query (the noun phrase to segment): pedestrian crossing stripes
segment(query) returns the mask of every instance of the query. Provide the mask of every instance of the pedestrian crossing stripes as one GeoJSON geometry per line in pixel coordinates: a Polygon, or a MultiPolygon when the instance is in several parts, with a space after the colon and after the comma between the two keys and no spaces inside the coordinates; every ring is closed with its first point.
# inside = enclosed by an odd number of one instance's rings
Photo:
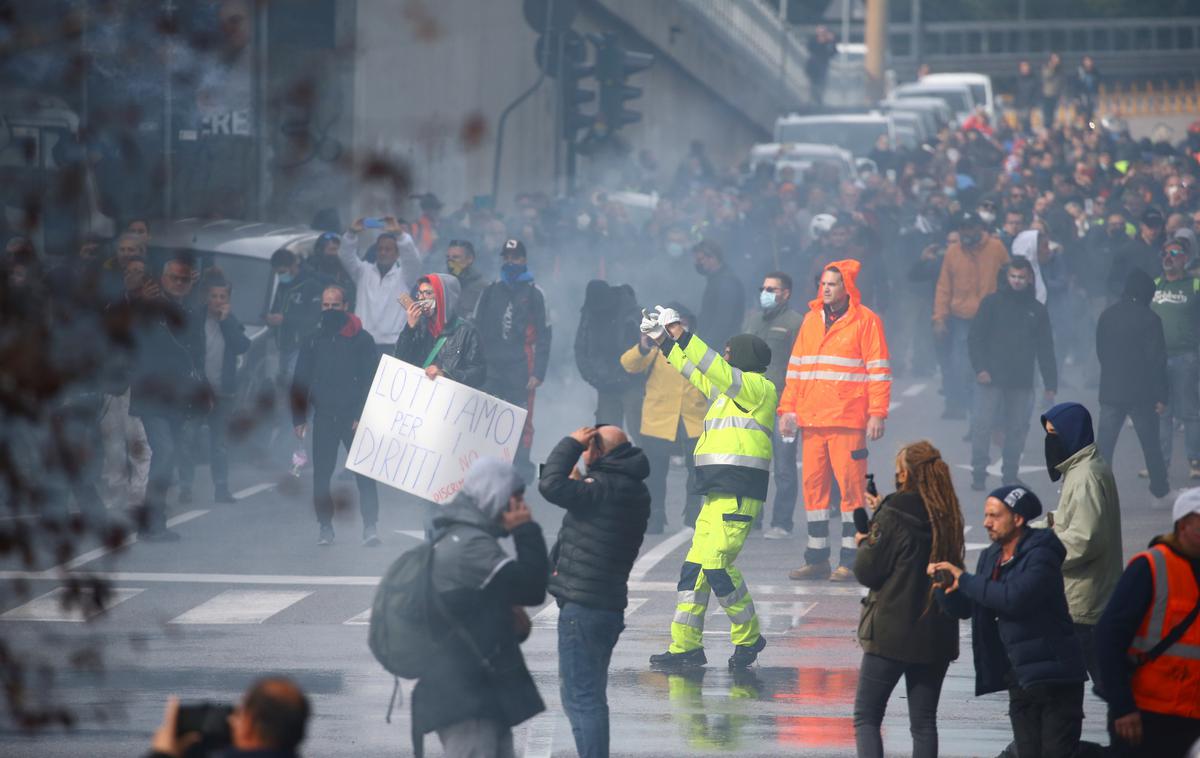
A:
{"type": "MultiPolygon", "coordinates": [[[[124,623],[132,619],[152,618],[157,623],[167,618],[170,625],[259,625],[267,623],[311,623],[362,626],[369,624],[371,608],[352,613],[356,604],[360,608],[370,603],[369,593],[359,590],[352,600],[326,590],[323,597],[314,597],[320,590],[249,588],[226,589],[206,599],[194,599],[192,608],[181,607],[175,592],[152,587],[137,607],[114,613],[115,608],[146,592],[146,587],[119,587],[114,589],[106,607],[105,620],[114,623],[124,623]],[[309,598],[313,600],[304,613],[290,614],[284,619],[275,619],[278,615],[309,598]]],[[[86,613],[75,607],[63,608],[65,588],[59,587],[0,614],[0,622],[76,622],[101,619],[98,610],[86,613]]],[[[814,600],[800,601],[778,599],[781,588],[765,585],[754,588],[756,607],[760,616],[775,632],[795,628],[819,603],[814,600]]],[[[625,613],[626,619],[645,622],[661,613],[667,613],[675,602],[674,586],[656,597],[638,596],[630,597],[625,613]]],[[[559,611],[557,603],[551,599],[543,608],[530,610],[535,627],[546,628],[556,627],[559,611]]],[[[841,592],[845,587],[812,587],[812,595],[825,594],[828,602],[851,603],[858,595],[841,592]]],[[[714,603],[711,616],[723,616],[723,610],[714,603]]]]}
{"type": "MultiPolygon", "coordinates": [[[[80,622],[87,621],[100,615],[102,609],[85,609],[75,605],[64,605],[67,599],[66,588],[59,587],[24,604],[0,614],[0,620],[9,621],[41,621],[80,622]]],[[[117,588],[112,591],[103,610],[107,611],[143,592],[141,588],[117,588]]]]}
{"type": "Polygon", "coordinates": [[[254,590],[234,589],[225,591],[196,607],[173,619],[171,624],[259,624],[312,594],[307,591],[254,590]]]}

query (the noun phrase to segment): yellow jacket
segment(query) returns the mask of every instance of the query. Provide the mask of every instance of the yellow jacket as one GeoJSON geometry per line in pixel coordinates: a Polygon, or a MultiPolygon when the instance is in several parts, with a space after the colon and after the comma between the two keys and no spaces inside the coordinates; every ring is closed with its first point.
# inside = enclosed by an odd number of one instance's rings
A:
{"type": "Polygon", "coordinates": [[[643,355],[636,344],[621,356],[620,361],[626,372],[633,374],[649,372],[642,411],[641,435],[675,442],[681,415],[689,438],[698,438],[703,430],[703,421],[709,405],[707,398],[676,370],[670,364],[656,346],[643,355]]]}

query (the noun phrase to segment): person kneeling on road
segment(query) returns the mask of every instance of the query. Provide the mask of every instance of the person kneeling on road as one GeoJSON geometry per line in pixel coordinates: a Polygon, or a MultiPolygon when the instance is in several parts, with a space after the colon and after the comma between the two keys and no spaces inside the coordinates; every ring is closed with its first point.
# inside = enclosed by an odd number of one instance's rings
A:
{"type": "Polygon", "coordinates": [[[682,568],[678,586],[679,600],[671,628],[672,642],[667,652],[650,656],[651,666],[666,668],[701,665],[707,662],[703,648],[703,628],[711,589],[731,620],[731,638],[736,650],[729,659],[730,668],[747,668],[766,645],[750,593],[741,573],[733,566],[766,496],[772,456],[772,437],[778,397],[774,385],[763,375],[770,363],[771,350],[761,338],[746,334],[733,336],[726,345],[724,358],[682,327],[678,312],[658,305],[655,314],[645,314],[640,330],[655,340],[670,363],[712,402],[704,420],[704,429],[695,447],[696,488],[704,497],[691,546],[682,568]]]}
{"type": "MultiPolygon", "coordinates": [[[[222,725],[206,721],[203,726],[205,743],[216,749],[225,748],[220,754],[223,758],[295,758],[299,744],[304,740],[310,709],[309,700],[295,683],[285,678],[264,678],[255,682],[244,695],[242,701],[226,718],[226,730],[213,729],[222,725]],[[219,734],[209,734],[211,729],[219,734]]],[[[193,708],[181,707],[177,697],[172,696],[168,699],[163,722],[153,736],[148,758],[181,758],[192,753],[192,748],[201,742],[202,733],[188,729],[188,714],[193,708]]],[[[211,709],[221,707],[205,704],[202,708],[211,709]]]]}

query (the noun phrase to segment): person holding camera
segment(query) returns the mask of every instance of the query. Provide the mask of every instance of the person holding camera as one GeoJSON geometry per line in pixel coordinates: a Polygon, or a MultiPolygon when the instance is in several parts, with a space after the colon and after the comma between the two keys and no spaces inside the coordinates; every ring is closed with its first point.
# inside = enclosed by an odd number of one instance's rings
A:
{"type": "Polygon", "coordinates": [[[578,754],[583,758],[601,758],[609,755],[609,713],[606,695],[608,669],[613,650],[624,627],[624,611],[628,603],[628,578],[640,550],[650,515],[650,494],[645,482],[651,466],[642,450],[631,445],[625,431],[614,425],[581,428],[559,441],[546,460],[538,488],[547,501],[566,509],[557,544],[552,551],[552,573],[548,587],[560,609],[558,619],[558,646],[561,699],[573,731],[578,754]],[[584,475],[575,466],[581,455],[588,469],[584,475]]]}
{"type": "Polygon", "coordinates": [[[1008,689],[1015,748],[1021,758],[1072,756],[1079,745],[1082,726],[1084,686],[1087,677],[1082,649],[1074,630],[1063,583],[1062,566],[1068,552],[1053,530],[1028,525],[1042,514],[1042,504],[1035,494],[1021,486],[1005,486],[992,491],[986,500],[984,524],[992,544],[980,554],[975,574],[947,560],[930,563],[926,572],[935,579],[935,600],[951,615],[972,620],[972,642],[977,696],[1008,689]]]}
{"type": "Polygon", "coordinates": [[[525,485],[511,464],[495,458],[479,458],[472,464],[457,495],[442,507],[433,524],[434,552],[431,583],[448,618],[439,616],[436,623],[444,629],[443,642],[429,661],[412,694],[412,731],[416,756],[421,756],[422,736],[436,730],[447,758],[508,758],[514,755],[512,728],[545,710],[518,645],[530,634],[530,622],[522,607],[543,604],[550,572],[544,538],[524,499],[525,485]],[[515,559],[502,548],[498,539],[511,535],[515,546],[515,559]]]}
{"type": "Polygon", "coordinates": [[[961,567],[964,560],[963,519],[948,467],[937,448],[924,439],[902,447],[895,459],[896,491],[881,501],[868,493],[865,498],[876,510],[867,533],[858,532],[853,572],[857,580],[869,589],[860,617],[858,636],[863,652],[854,707],[856,745],[859,757],[884,756],[880,727],[890,695],[902,675],[905,679],[914,758],[936,758],[938,753],[937,710],[943,682],[950,662],[959,656],[958,620],[934,602],[933,589],[925,568],[931,563],[948,562],[961,567]]]}
{"type": "Polygon", "coordinates": [[[223,758],[293,758],[298,755],[297,749],[305,737],[310,708],[308,699],[294,682],[286,678],[263,678],[251,685],[236,708],[211,704],[181,705],[176,696],[168,698],[163,721],[152,738],[151,749],[146,758],[182,758],[186,755],[195,755],[197,746],[203,755],[218,754],[223,758]]]}

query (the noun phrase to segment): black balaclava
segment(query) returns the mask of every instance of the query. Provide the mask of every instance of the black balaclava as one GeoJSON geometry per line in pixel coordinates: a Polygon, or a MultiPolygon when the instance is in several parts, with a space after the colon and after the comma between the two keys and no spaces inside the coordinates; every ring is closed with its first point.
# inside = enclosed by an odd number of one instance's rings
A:
{"type": "Polygon", "coordinates": [[[729,361],[735,368],[754,373],[764,373],[771,362],[771,348],[760,338],[751,334],[741,334],[731,337],[727,345],[730,357],[729,361]]]}
{"type": "Polygon", "coordinates": [[[1044,430],[1047,421],[1051,422],[1057,430],[1055,434],[1046,433],[1045,443],[1045,456],[1048,474],[1052,481],[1057,481],[1063,476],[1057,467],[1064,461],[1094,442],[1094,435],[1091,416],[1085,407],[1078,403],[1066,402],[1054,406],[1041,416],[1041,422],[1044,430]]]}

